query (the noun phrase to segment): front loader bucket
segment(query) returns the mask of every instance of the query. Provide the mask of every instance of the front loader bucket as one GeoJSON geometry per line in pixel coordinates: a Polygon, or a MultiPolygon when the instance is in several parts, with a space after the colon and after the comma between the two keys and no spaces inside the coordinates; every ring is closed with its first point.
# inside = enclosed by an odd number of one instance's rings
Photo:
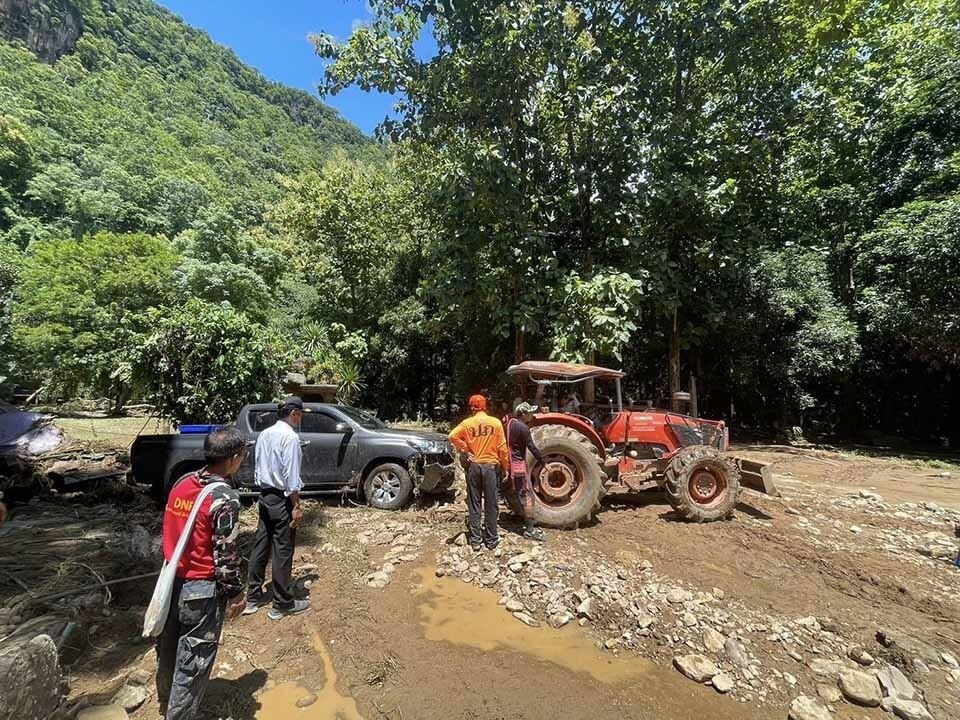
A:
{"type": "Polygon", "coordinates": [[[776,497],[782,496],[774,482],[770,464],[738,457],[733,458],[741,473],[741,485],[755,491],[776,497]]]}

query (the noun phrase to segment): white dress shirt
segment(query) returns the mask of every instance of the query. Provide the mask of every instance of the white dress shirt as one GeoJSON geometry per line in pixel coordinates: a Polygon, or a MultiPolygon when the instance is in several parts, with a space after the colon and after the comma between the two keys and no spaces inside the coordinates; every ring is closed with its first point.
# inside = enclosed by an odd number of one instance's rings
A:
{"type": "Polygon", "coordinates": [[[283,491],[285,496],[301,491],[303,485],[300,475],[302,454],[299,435],[285,420],[280,420],[258,435],[255,450],[255,485],[260,488],[273,488],[283,491]]]}

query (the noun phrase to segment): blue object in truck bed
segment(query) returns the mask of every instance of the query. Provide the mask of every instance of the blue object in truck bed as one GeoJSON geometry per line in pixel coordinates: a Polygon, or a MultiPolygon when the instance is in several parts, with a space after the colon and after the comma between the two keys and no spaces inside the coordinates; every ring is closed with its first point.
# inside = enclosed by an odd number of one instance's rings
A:
{"type": "Polygon", "coordinates": [[[181,425],[179,428],[179,434],[208,434],[219,427],[219,425],[211,424],[193,424],[189,425],[181,425]]]}

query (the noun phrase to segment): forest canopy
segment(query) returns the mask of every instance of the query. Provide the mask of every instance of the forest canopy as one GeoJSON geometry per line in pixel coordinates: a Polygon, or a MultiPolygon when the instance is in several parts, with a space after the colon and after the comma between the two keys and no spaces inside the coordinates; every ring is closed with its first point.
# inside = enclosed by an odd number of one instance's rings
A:
{"type": "Polygon", "coordinates": [[[513,397],[502,370],[523,358],[571,359],[623,366],[629,399],[661,403],[696,384],[701,413],[759,432],[792,429],[851,437],[880,433],[957,446],[960,430],[949,414],[960,398],[960,7],[946,0],[753,2],[640,0],[370,0],[373,19],[344,39],[314,35],[327,94],[355,86],[397,94],[397,110],[370,140],[307,94],[269,83],[227,51],[146,0],[18,2],[2,6],[33,8],[19,23],[5,22],[0,54],[0,336],[9,382],[45,384],[62,392],[161,399],[183,419],[208,419],[200,402],[174,402],[185,378],[147,370],[191,364],[191,383],[226,389],[236,405],[262,397],[270,377],[294,366],[313,377],[338,383],[357,403],[388,416],[436,414],[475,389],[513,397]],[[200,362],[224,336],[196,317],[237,329],[241,357],[227,363],[200,362]],[[93,271],[122,261],[131,287],[93,271]],[[40,44],[21,28],[60,28],[40,44]],[[423,58],[417,43],[427,33],[437,49],[423,58]],[[197,337],[192,355],[175,339],[197,337]]]}

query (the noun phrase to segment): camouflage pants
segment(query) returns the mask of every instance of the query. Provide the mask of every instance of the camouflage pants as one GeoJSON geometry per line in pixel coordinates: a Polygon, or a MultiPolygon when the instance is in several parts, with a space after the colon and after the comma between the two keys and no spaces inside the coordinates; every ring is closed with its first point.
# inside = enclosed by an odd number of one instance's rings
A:
{"type": "Polygon", "coordinates": [[[217,654],[221,629],[224,621],[226,598],[217,593],[216,581],[210,580],[177,580],[171,600],[170,612],[156,647],[158,663],[156,684],[161,708],[166,708],[165,720],[191,720],[196,717],[217,654]]]}

